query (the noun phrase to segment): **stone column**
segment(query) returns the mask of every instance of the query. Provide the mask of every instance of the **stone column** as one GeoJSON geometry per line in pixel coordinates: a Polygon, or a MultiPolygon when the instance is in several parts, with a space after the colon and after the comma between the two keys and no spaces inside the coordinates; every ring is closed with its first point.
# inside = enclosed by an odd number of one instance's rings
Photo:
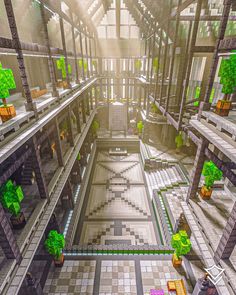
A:
{"type": "Polygon", "coordinates": [[[19,247],[18,248],[17,242],[14,235],[7,217],[6,216],[5,212],[1,204],[0,205],[0,246],[2,249],[7,259],[16,259],[16,262],[19,264],[22,258],[19,247]]]}
{"type": "Polygon", "coordinates": [[[38,115],[35,102],[33,102],[28,82],[24,61],[23,54],[16,24],[14,12],[11,0],[4,0],[5,7],[11,32],[13,44],[13,46],[17,54],[17,60],[18,62],[21,79],[22,84],[26,99],[26,103],[25,106],[27,111],[34,111],[35,117],[38,118],[38,115]]]}
{"type": "Polygon", "coordinates": [[[82,36],[81,32],[79,32],[80,46],[81,53],[82,67],[82,72],[83,80],[85,80],[85,75],[84,66],[84,62],[83,47],[82,40],[82,36]]]}
{"type": "Polygon", "coordinates": [[[65,163],[64,162],[62,148],[61,144],[60,133],[59,126],[57,118],[56,118],[54,123],[55,129],[55,142],[57,157],[59,166],[63,167],[65,163]]]}
{"type": "Polygon", "coordinates": [[[79,84],[79,80],[78,67],[77,53],[76,49],[75,38],[74,30],[74,26],[72,26],[72,35],[73,47],[75,62],[75,68],[76,80],[76,84],[79,84]]]}
{"type": "Polygon", "coordinates": [[[41,14],[43,25],[44,34],[46,46],[47,46],[48,54],[48,60],[49,72],[52,85],[52,96],[57,97],[59,96],[59,94],[56,88],[56,79],[54,67],[51,51],[49,37],[47,25],[45,14],[44,1],[42,1],[40,5],[41,14]]]}
{"type": "Polygon", "coordinates": [[[74,145],[74,139],[73,130],[72,119],[70,106],[69,105],[68,110],[67,121],[68,128],[69,138],[70,146],[73,147],[74,145]]]}
{"type": "Polygon", "coordinates": [[[208,84],[206,88],[205,96],[204,97],[204,101],[200,103],[198,118],[200,118],[203,110],[208,110],[210,109],[210,105],[209,101],[214,81],[219,59],[218,52],[221,40],[225,39],[224,38],[225,33],[230,12],[232,1],[233,0],[224,0],[224,6],[222,14],[220,26],[218,36],[218,38],[216,42],[214,53],[212,61],[212,65],[210,71],[209,79],[208,80],[208,84]]]}
{"type": "Polygon", "coordinates": [[[71,176],[71,180],[74,185],[81,183],[82,179],[81,166],[79,160],[76,160],[72,169],[71,176]]]}
{"type": "Polygon", "coordinates": [[[83,123],[86,123],[86,115],[85,106],[84,97],[81,102],[82,106],[82,113],[83,123]]]}
{"type": "Polygon", "coordinates": [[[66,76],[66,81],[68,85],[69,88],[73,88],[71,86],[69,75],[68,66],[68,62],[66,46],[65,38],[64,27],[63,19],[61,17],[59,18],[60,22],[61,38],[62,40],[63,52],[65,59],[66,76]]]}
{"type": "Polygon", "coordinates": [[[192,172],[190,183],[187,195],[187,197],[186,201],[189,201],[190,198],[194,198],[195,197],[198,190],[198,188],[200,180],[203,167],[205,159],[205,148],[207,147],[208,143],[205,139],[201,139],[200,143],[199,143],[196,155],[194,162],[194,166],[192,172]]]}
{"type": "Polygon", "coordinates": [[[44,176],[42,166],[39,149],[38,147],[37,140],[36,136],[34,136],[30,139],[30,143],[32,147],[32,161],[33,169],[35,173],[35,176],[39,192],[41,198],[45,198],[49,199],[49,195],[48,190],[44,176]]]}
{"type": "Polygon", "coordinates": [[[90,78],[90,74],[88,65],[89,65],[88,51],[87,38],[88,38],[85,34],[85,48],[87,63],[87,78],[90,78]]]}
{"type": "Polygon", "coordinates": [[[73,192],[71,184],[69,180],[68,179],[63,189],[61,197],[61,201],[64,208],[71,209],[75,208],[74,207],[73,192]]]}
{"type": "Polygon", "coordinates": [[[235,202],[229,218],[228,217],[227,223],[225,227],[216,251],[214,257],[215,261],[219,264],[220,259],[229,259],[233,251],[236,244],[236,202],[235,202]]]}
{"type": "Polygon", "coordinates": [[[79,103],[78,98],[75,106],[75,108],[74,106],[76,118],[77,128],[78,133],[81,133],[81,129],[80,118],[79,107],[79,103]]]}

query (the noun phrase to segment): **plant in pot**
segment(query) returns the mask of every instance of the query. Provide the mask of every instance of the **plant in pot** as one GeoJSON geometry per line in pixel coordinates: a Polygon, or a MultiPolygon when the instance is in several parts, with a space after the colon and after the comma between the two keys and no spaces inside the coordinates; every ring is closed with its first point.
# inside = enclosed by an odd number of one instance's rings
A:
{"type": "Polygon", "coordinates": [[[142,67],[142,61],[138,59],[135,61],[135,69],[138,71],[140,71],[142,67]]]}
{"type": "MultiPolygon", "coordinates": [[[[66,73],[66,67],[65,60],[64,56],[61,56],[59,60],[57,60],[57,66],[58,70],[61,70],[62,76],[63,81],[61,85],[59,82],[59,87],[68,88],[69,86],[65,80],[67,76],[66,73]]],[[[72,73],[71,66],[72,65],[68,64],[68,74],[70,75],[72,73]]]]}
{"type": "Polygon", "coordinates": [[[92,64],[94,68],[94,71],[97,72],[97,60],[92,60],[92,64]]]}
{"type": "Polygon", "coordinates": [[[158,59],[156,56],[153,60],[153,67],[155,72],[157,72],[158,67],[159,63],[158,64],[158,59]]]}
{"type": "Polygon", "coordinates": [[[85,60],[79,59],[78,61],[78,65],[81,72],[83,68],[84,65],[84,74],[86,75],[88,67],[87,62],[85,60]]]}
{"type": "Polygon", "coordinates": [[[178,153],[180,152],[184,142],[183,139],[181,130],[175,138],[176,150],[177,154],[178,153]]]}
{"type": "Polygon", "coordinates": [[[141,136],[143,131],[144,126],[142,121],[140,121],[137,123],[137,127],[139,135],[140,136],[141,136]]]}
{"type": "Polygon", "coordinates": [[[203,167],[202,174],[205,178],[205,181],[203,186],[201,187],[200,194],[201,195],[203,199],[210,199],[212,192],[212,187],[215,181],[217,180],[221,180],[223,175],[222,171],[219,169],[217,167],[212,161],[209,161],[205,162],[203,167]]]}
{"type": "Polygon", "coordinates": [[[181,230],[179,232],[173,235],[172,236],[171,241],[171,245],[175,250],[175,251],[172,257],[172,263],[174,267],[178,267],[182,265],[182,256],[185,255],[190,252],[192,246],[189,238],[186,232],[187,231],[181,230]]]}
{"type": "Polygon", "coordinates": [[[10,219],[12,224],[13,229],[20,229],[24,227],[26,223],[24,215],[21,211],[20,203],[21,203],[24,197],[24,194],[22,190],[21,186],[14,185],[12,181],[8,180],[0,189],[0,201],[3,207],[9,211],[12,215],[10,219]]]}
{"type": "Polygon", "coordinates": [[[64,256],[62,252],[62,251],[65,246],[65,240],[63,235],[58,233],[56,230],[51,230],[49,233],[47,238],[44,243],[46,249],[49,254],[53,256],[54,260],[54,263],[56,267],[62,267],[64,263],[64,256]]]}
{"type": "Polygon", "coordinates": [[[160,110],[158,108],[155,103],[151,103],[151,113],[156,114],[161,114],[160,110]]]}
{"type": "Polygon", "coordinates": [[[100,126],[98,122],[99,121],[94,120],[91,127],[92,133],[94,138],[97,138],[97,132],[100,126]]]}
{"type": "MultiPolygon", "coordinates": [[[[228,59],[222,59],[219,72],[220,82],[223,86],[222,91],[223,94],[224,92],[224,99],[222,100],[218,100],[216,107],[216,113],[221,116],[228,116],[231,106],[230,96],[234,91],[235,93],[236,79],[236,55],[232,54],[228,59]]],[[[236,52],[234,49],[232,52],[236,52]]]]}
{"type": "Polygon", "coordinates": [[[9,91],[11,89],[15,89],[16,87],[15,80],[11,69],[6,69],[2,68],[2,65],[0,61],[0,97],[2,100],[3,105],[0,105],[0,115],[2,122],[5,122],[12,118],[16,116],[16,114],[15,107],[11,104],[7,104],[6,99],[7,98],[10,96],[9,91]]]}

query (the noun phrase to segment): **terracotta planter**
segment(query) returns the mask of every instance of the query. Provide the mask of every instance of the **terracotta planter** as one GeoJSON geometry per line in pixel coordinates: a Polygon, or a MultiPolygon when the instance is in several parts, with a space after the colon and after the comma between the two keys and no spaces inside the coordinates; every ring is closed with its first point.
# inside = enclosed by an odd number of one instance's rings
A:
{"type": "Polygon", "coordinates": [[[34,99],[39,97],[47,93],[47,89],[43,89],[41,90],[31,90],[31,97],[34,99]]]}
{"type": "Polygon", "coordinates": [[[229,112],[231,108],[231,102],[226,100],[219,100],[217,103],[215,113],[221,116],[228,116],[229,112]]]}
{"type": "Polygon", "coordinates": [[[19,216],[14,216],[12,215],[10,219],[12,224],[13,229],[21,229],[25,226],[26,222],[24,215],[21,211],[18,215],[19,216]]]}
{"type": "Polygon", "coordinates": [[[209,189],[205,186],[202,186],[201,191],[200,189],[200,194],[202,198],[207,200],[211,198],[212,190],[213,189],[209,189]]]}
{"type": "Polygon", "coordinates": [[[16,114],[15,107],[13,105],[9,104],[7,105],[1,105],[0,108],[0,115],[2,122],[5,122],[16,116],[16,114]]]}
{"type": "Polygon", "coordinates": [[[60,259],[54,259],[54,263],[55,267],[62,267],[64,263],[64,256],[62,253],[60,257],[58,258],[60,259]]]}
{"type": "Polygon", "coordinates": [[[174,253],[172,257],[172,261],[173,267],[176,267],[174,268],[179,267],[182,265],[182,259],[177,257],[175,253],[174,253]]]}

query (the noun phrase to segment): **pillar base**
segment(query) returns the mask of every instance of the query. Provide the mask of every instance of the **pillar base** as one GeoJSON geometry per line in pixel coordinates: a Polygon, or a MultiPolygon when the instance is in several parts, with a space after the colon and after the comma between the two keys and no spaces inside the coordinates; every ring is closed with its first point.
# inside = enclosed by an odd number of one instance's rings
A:
{"type": "Polygon", "coordinates": [[[26,111],[37,111],[36,104],[36,102],[30,102],[32,103],[25,102],[25,107],[26,111]]]}

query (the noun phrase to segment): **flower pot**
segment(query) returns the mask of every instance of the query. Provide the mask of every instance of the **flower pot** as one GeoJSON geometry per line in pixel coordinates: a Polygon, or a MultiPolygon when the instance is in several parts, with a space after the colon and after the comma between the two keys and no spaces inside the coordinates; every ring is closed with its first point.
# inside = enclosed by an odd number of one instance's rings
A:
{"type": "Polygon", "coordinates": [[[182,264],[182,259],[177,257],[175,253],[174,253],[172,257],[172,261],[173,267],[180,267],[182,264]]]}
{"type": "Polygon", "coordinates": [[[229,112],[231,108],[231,102],[226,100],[219,100],[217,103],[215,113],[221,116],[228,116],[229,112]]]}
{"type": "Polygon", "coordinates": [[[202,198],[207,200],[211,198],[212,190],[213,189],[208,189],[206,186],[202,186],[200,192],[200,194],[202,198]]]}
{"type": "Polygon", "coordinates": [[[64,263],[64,256],[62,253],[59,258],[60,259],[54,259],[54,263],[55,267],[62,267],[64,263]]]}
{"type": "Polygon", "coordinates": [[[26,222],[24,215],[21,211],[17,216],[12,215],[10,219],[12,224],[13,229],[21,229],[25,226],[26,222]]]}
{"type": "Polygon", "coordinates": [[[5,122],[16,116],[16,113],[15,108],[12,104],[9,104],[5,105],[1,105],[0,108],[0,115],[2,122],[5,122]]]}

